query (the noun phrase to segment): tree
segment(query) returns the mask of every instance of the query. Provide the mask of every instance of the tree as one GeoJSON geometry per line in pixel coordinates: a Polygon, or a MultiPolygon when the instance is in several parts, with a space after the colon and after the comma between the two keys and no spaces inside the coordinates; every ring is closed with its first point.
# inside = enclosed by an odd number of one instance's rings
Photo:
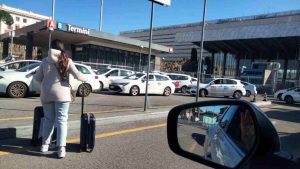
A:
{"type": "Polygon", "coordinates": [[[8,12],[1,10],[0,11],[0,21],[4,21],[7,25],[11,26],[14,22],[14,21],[12,17],[8,12]]]}

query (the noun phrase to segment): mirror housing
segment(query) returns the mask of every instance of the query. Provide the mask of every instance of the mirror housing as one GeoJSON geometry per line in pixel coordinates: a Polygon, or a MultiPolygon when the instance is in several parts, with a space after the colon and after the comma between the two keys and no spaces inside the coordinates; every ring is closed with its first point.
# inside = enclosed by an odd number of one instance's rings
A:
{"type": "MultiPolygon", "coordinates": [[[[224,105],[237,105],[242,106],[250,110],[253,121],[255,128],[256,138],[252,147],[238,164],[233,168],[241,168],[246,165],[250,162],[254,155],[268,154],[273,153],[280,151],[280,146],[279,137],[273,125],[266,115],[257,107],[251,103],[246,101],[240,100],[215,100],[213,101],[207,101],[191,103],[178,106],[173,108],[169,113],[167,121],[167,134],[169,146],[172,151],[177,154],[184,157],[189,159],[203,164],[215,168],[230,168],[225,166],[215,163],[204,158],[196,154],[183,150],[180,145],[178,141],[178,134],[177,130],[179,114],[184,110],[191,109],[197,107],[213,106],[224,105]]],[[[220,118],[217,119],[220,121],[220,118]]]]}

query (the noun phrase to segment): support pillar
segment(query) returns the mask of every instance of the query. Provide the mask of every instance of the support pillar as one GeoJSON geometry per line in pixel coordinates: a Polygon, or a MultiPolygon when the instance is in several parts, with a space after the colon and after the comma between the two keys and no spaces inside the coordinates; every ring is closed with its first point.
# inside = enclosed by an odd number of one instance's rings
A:
{"type": "Polygon", "coordinates": [[[284,83],[284,85],[287,77],[288,62],[288,57],[286,54],[284,57],[284,61],[283,70],[284,68],[282,83],[284,83]]]}
{"type": "Polygon", "coordinates": [[[236,70],[235,74],[236,78],[239,76],[240,72],[240,65],[241,53],[238,53],[236,56],[236,65],[235,70],[236,70]]]}
{"type": "Polygon", "coordinates": [[[9,39],[5,39],[3,42],[3,48],[2,59],[3,59],[8,56],[9,50],[9,39]]]}
{"type": "Polygon", "coordinates": [[[223,68],[222,76],[225,76],[226,66],[227,57],[227,53],[224,53],[224,57],[223,68]]]}
{"type": "Polygon", "coordinates": [[[33,32],[28,32],[27,35],[27,39],[26,50],[26,54],[25,59],[32,59],[33,44],[34,39],[33,38],[33,32]]]}
{"type": "Polygon", "coordinates": [[[215,66],[214,68],[215,64],[214,66],[215,58],[215,53],[212,53],[211,59],[212,57],[211,62],[210,72],[214,77],[215,72],[214,74],[215,66]]]}

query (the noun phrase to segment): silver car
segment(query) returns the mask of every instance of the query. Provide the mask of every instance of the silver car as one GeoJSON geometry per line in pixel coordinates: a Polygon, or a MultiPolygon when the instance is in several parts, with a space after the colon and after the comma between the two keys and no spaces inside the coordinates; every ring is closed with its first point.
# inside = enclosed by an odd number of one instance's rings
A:
{"type": "MultiPolygon", "coordinates": [[[[208,82],[200,83],[199,86],[199,96],[203,97],[208,96],[217,96],[232,97],[238,99],[247,94],[246,93],[245,86],[242,84],[240,80],[224,78],[217,78],[208,82]]],[[[196,84],[188,86],[187,91],[188,93],[192,95],[196,95],[197,89],[197,85],[196,84]]]]}

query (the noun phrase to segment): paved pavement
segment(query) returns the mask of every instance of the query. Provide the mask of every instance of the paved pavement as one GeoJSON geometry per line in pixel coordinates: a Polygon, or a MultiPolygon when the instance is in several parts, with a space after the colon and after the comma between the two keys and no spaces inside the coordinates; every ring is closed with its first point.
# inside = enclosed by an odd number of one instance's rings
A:
{"type": "MultiPolygon", "coordinates": [[[[133,97],[98,94],[94,94],[87,98],[87,110],[94,112],[99,108],[97,116],[97,136],[96,147],[93,153],[78,153],[79,132],[78,127],[69,127],[68,144],[68,153],[66,158],[61,160],[56,159],[53,151],[45,155],[41,155],[36,148],[30,147],[30,137],[29,135],[12,139],[0,140],[0,168],[28,168],[32,169],[39,168],[70,168],[74,169],[81,168],[180,168],[207,168],[202,165],[178,156],[171,152],[167,144],[166,135],[166,117],[168,110],[176,104],[191,102],[195,99],[187,96],[175,95],[170,97],[150,96],[151,102],[154,106],[147,112],[142,112],[142,106],[143,96],[133,97]],[[113,111],[114,105],[119,108],[113,111]],[[110,102],[110,106],[105,106],[110,102]],[[134,102],[129,101],[134,100],[134,102]]],[[[281,139],[282,146],[282,150],[300,156],[300,145],[298,140],[300,140],[300,105],[285,106],[281,102],[277,102],[261,108],[271,119],[277,130],[281,139]]],[[[16,99],[13,106],[11,99],[5,98],[0,98],[0,108],[1,119],[8,118],[7,116],[11,115],[11,118],[32,116],[31,108],[40,103],[36,96],[35,98],[20,99],[16,99]],[[11,111],[10,114],[4,111],[6,107],[18,109],[23,109],[28,110],[27,114],[20,111],[11,111]],[[2,102],[4,100],[8,101],[2,102]]],[[[27,122],[29,127],[32,127],[32,119],[15,119],[1,121],[0,125],[7,124],[24,126],[27,122]]],[[[69,123],[79,120],[80,100],[79,99],[72,105],[71,112],[74,114],[69,123]]],[[[196,147],[190,147],[192,152],[198,151],[196,147]]],[[[4,128],[0,127],[0,132],[4,128]]],[[[214,98],[205,98],[208,99],[216,99],[214,98]]]]}

